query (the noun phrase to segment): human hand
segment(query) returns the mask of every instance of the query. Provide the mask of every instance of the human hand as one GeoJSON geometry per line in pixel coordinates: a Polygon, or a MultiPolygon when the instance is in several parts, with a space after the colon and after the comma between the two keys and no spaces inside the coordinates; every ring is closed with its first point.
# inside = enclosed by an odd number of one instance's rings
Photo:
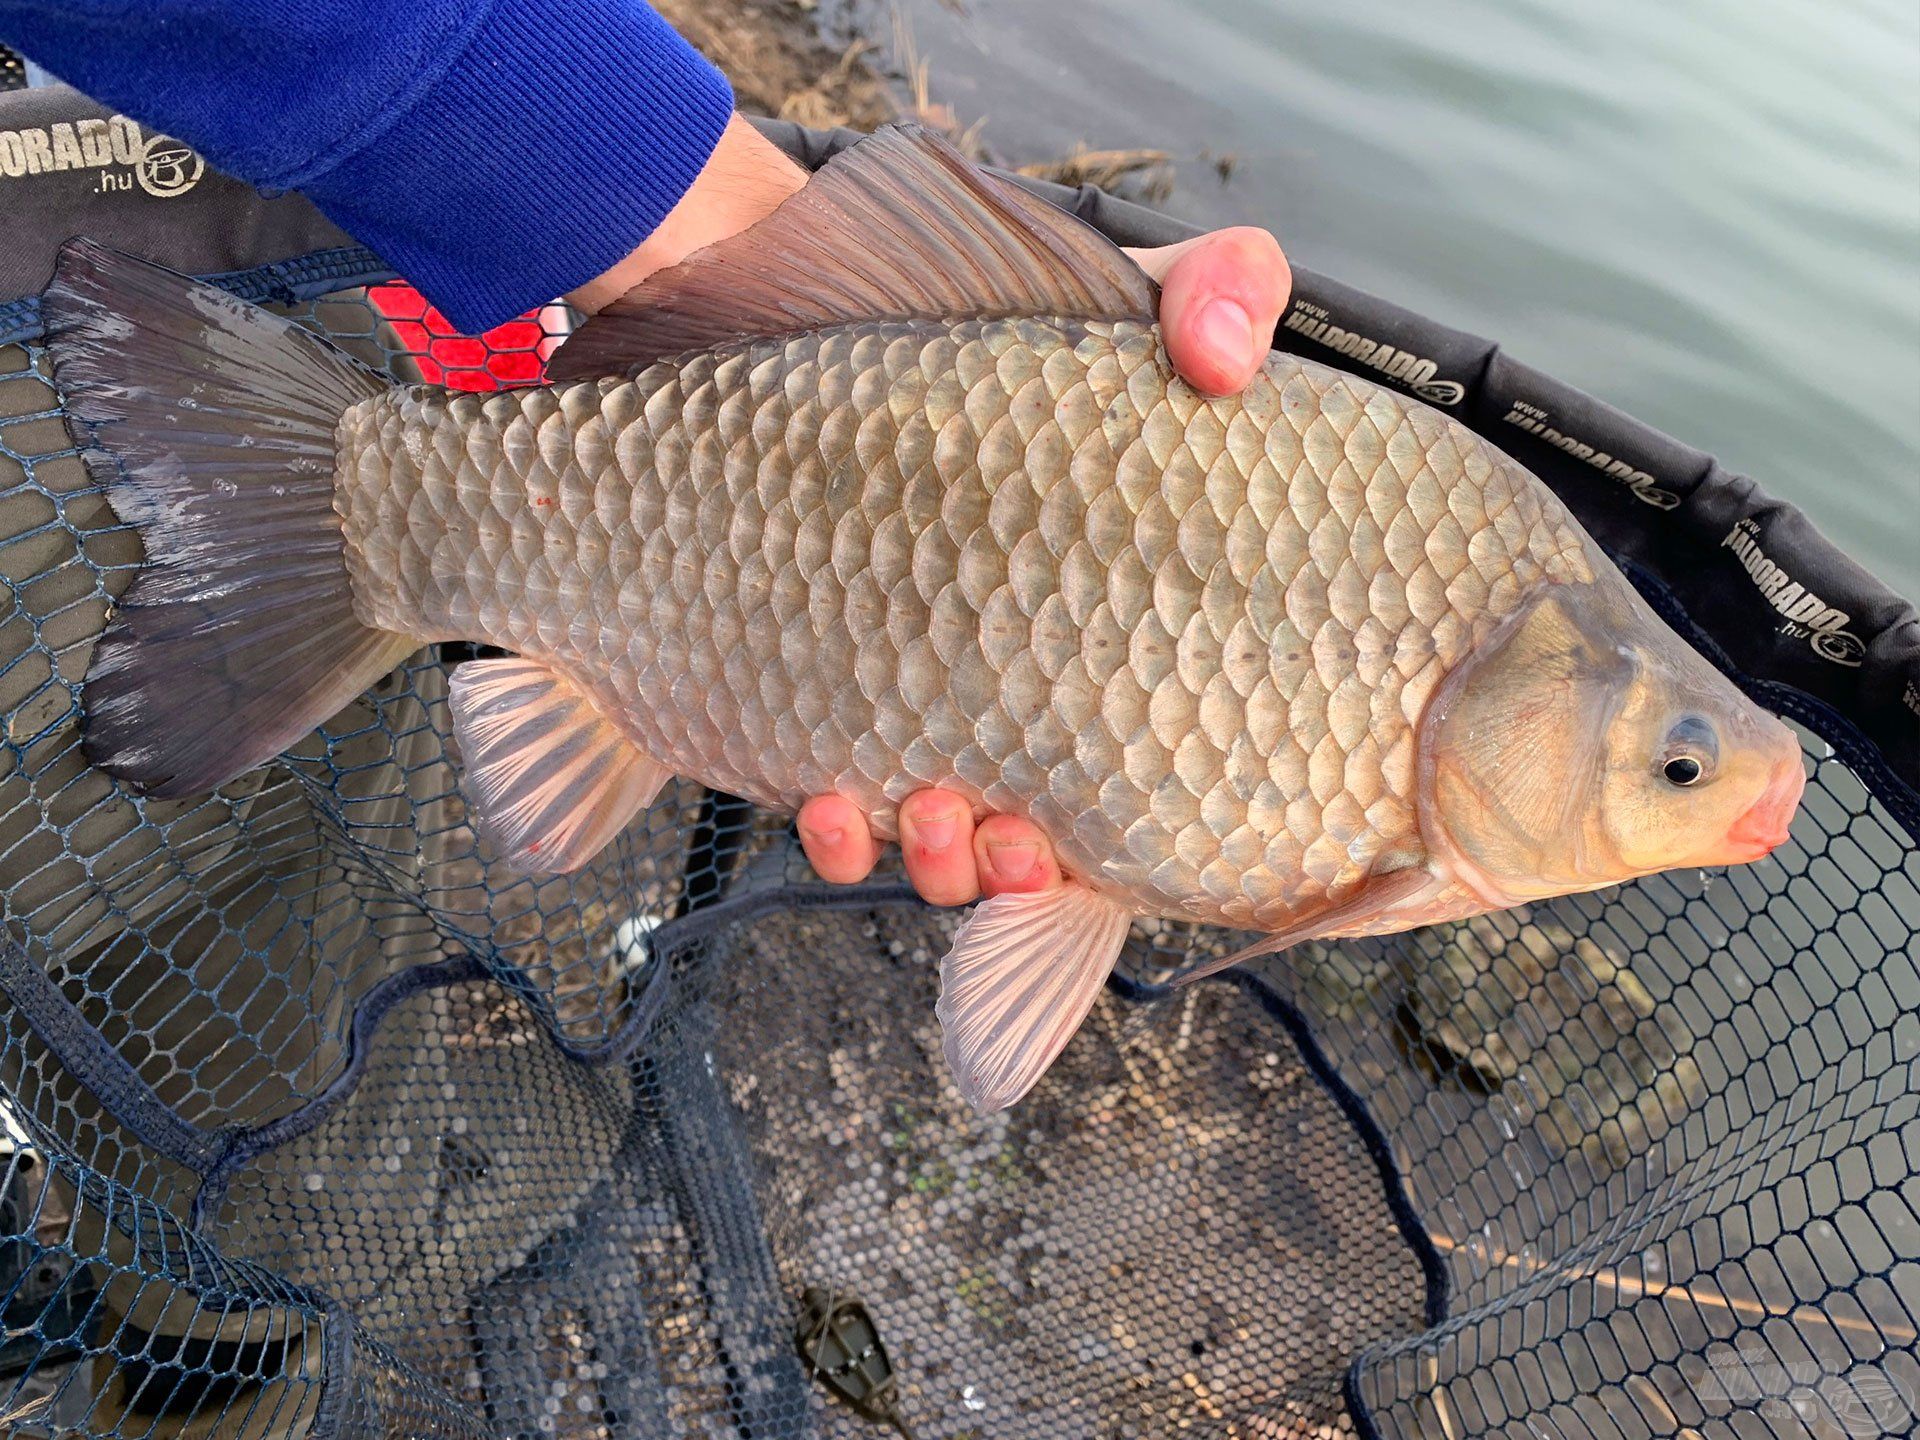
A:
{"type": "MultiPolygon", "coordinates": [[[[1291,288],[1290,269],[1275,239],[1264,230],[1242,227],[1212,232],[1174,246],[1128,251],[1161,286],[1160,319],[1167,351],[1179,375],[1209,394],[1229,394],[1247,385],[1264,361],[1291,288]]],[[[900,839],[908,878],[923,898],[938,905],[957,905],[1000,893],[1042,890],[1062,882],[1058,863],[1046,838],[1032,823],[1014,816],[989,816],[976,825],[968,801],[952,792],[925,789],[907,798],[900,808],[900,839]]],[[[822,880],[853,884],[868,877],[880,853],[864,814],[842,796],[830,795],[808,800],[797,821],[803,850],[822,880]]]]}

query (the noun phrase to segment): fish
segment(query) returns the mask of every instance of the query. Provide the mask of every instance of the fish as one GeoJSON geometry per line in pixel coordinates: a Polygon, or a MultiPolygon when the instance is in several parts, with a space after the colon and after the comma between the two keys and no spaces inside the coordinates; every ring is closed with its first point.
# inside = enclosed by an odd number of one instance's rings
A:
{"type": "Polygon", "coordinates": [[[1342,371],[1276,352],[1241,394],[1210,398],[1175,376],[1156,325],[1158,291],[1133,260],[1080,220],[975,167],[935,134],[900,125],[851,145],[762,222],[648,279],[564,342],[543,385],[477,395],[389,381],[292,323],[207,286],[83,240],[68,243],[42,303],[54,373],[79,445],[148,558],[94,651],[83,694],[86,755],[98,767],[154,797],[200,794],[271,760],[425,644],[469,640],[505,653],[452,671],[450,713],[470,815],[487,851],[518,872],[563,873],[588,863],[677,775],[791,814],[811,795],[843,794],[893,839],[900,800],[930,786],[1035,823],[1059,853],[1065,885],[986,899],[961,924],[939,975],[943,1049],[961,1095],[982,1112],[1009,1107],[1036,1082],[1088,1013],[1139,916],[1255,931],[1260,941],[1182,978],[1302,943],[1402,931],[1684,867],[1747,863],[1782,843],[1804,782],[1799,744],[1656,615],[1548,488],[1483,438],[1434,408],[1342,371]]]}

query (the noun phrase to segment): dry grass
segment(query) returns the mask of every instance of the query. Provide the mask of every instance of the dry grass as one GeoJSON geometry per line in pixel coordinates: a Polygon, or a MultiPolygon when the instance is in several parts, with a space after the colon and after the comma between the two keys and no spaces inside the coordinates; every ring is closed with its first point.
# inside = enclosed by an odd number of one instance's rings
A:
{"type": "Polygon", "coordinates": [[[1172,189],[1172,163],[1167,151],[1156,149],[1091,149],[1078,142],[1066,156],[1057,159],[1018,166],[1019,174],[1072,186],[1088,184],[1107,190],[1128,189],[1151,204],[1165,199],[1172,189]]]}
{"type": "Polygon", "coordinates": [[[952,109],[934,100],[932,95],[930,62],[921,56],[911,25],[902,10],[893,11],[892,62],[906,88],[905,116],[937,131],[948,138],[962,152],[978,162],[987,159],[980,135],[985,117],[976,119],[970,126],[963,126],[952,109]]]}
{"type": "Polygon", "coordinates": [[[0,1413],[0,1427],[6,1427],[1,1433],[12,1433],[13,1427],[25,1424],[33,1420],[51,1406],[51,1397],[43,1395],[30,1400],[16,1408],[0,1413]]]}
{"type": "Polygon", "coordinates": [[[723,69],[733,83],[739,107],[751,112],[783,116],[810,126],[872,128],[896,117],[898,108],[881,73],[870,62],[868,48],[858,43],[838,50],[823,40],[809,11],[787,0],[656,0],[656,9],[696,47],[723,69]]]}
{"type": "Polygon", "coordinates": [[[829,128],[848,123],[850,118],[844,113],[844,97],[854,85],[856,76],[864,74],[868,58],[874,47],[865,39],[855,39],[846,46],[833,66],[815,81],[788,94],[781,103],[777,112],[780,117],[810,128],[829,128]]]}
{"type": "MultiPolygon", "coordinates": [[[[944,135],[970,158],[983,163],[999,163],[983,139],[984,116],[967,121],[935,97],[931,64],[922,54],[906,15],[895,8],[888,45],[882,46],[863,36],[837,47],[824,40],[815,23],[813,0],[658,0],[661,13],[729,75],[742,109],[778,116],[811,128],[871,129],[894,119],[912,119],[944,135]]],[[[1155,149],[1103,149],[1079,142],[1065,156],[1018,165],[1019,173],[1070,185],[1091,184],[1155,203],[1170,193],[1174,167],[1167,152],[1155,149]]],[[[1224,182],[1232,172],[1231,156],[1212,162],[1224,182]]],[[[964,13],[962,0],[943,0],[951,8],[964,13]]]]}

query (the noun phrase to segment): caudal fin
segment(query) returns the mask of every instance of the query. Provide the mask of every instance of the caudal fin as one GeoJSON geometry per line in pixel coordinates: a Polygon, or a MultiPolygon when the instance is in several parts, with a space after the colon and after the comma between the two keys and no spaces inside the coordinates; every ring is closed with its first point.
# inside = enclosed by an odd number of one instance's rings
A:
{"type": "Polygon", "coordinates": [[[82,240],[64,246],[42,309],[55,378],[83,454],[117,514],[140,532],[148,563],[118,606],[93,656],[84,692],[86,753],[93,764],[162,797],[201,794],[273,758],[339,711],[416,647],[408,638],[366,627],[354,615],[334,497],[335,428],[343,412],[387,383],[300,327],[195,280],[82,240]]]}

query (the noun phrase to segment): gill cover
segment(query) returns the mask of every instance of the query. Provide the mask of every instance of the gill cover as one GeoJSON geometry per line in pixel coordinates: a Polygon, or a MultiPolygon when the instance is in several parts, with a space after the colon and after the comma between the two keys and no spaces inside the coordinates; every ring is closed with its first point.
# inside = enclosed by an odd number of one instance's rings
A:
{"type": "Polygon", "coordinates": [[[1591,872],[1610,870],[1610,857],[1594,853],[1591,808],[1602,787],[1610,730],[1624,704],[1635,668],[1629,653],[1593,625],[1593,586],[1551,588],[1478,655],[1455,670],[1436,693],[1423,728],[1421,757],[1434,818],[1445,831],[1445,843],[1476,872],[1468,882],[1504,903],[1610,883],[1591,872]]]}

